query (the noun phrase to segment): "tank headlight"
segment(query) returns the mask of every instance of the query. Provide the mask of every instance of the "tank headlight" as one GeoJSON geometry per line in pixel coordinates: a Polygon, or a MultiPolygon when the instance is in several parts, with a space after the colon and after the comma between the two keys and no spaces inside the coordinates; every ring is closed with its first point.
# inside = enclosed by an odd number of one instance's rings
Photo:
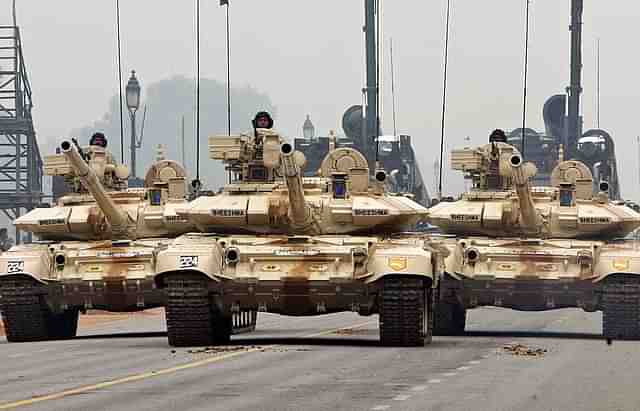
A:
{"type": "Polygon", "coordinates": [[[225,260],[227,264],[236,264],[240,259],[240,253],[238,249],[234,247],[232,247],[225,250],[225,260]]]}
{"type": "Polygon", "coordinates": [[[54,258],[56,265],[60,267],[65,265],[66,261],[66,256],[63,254],[56,254],[54,258]]]}
{"type": "Polygon", "coordinates": [[[480,258],[480,253],[478,249],[474,248],[470,248],[465,251],[465,258],[468,263],[473,263],[477,262],[480,258]]]}

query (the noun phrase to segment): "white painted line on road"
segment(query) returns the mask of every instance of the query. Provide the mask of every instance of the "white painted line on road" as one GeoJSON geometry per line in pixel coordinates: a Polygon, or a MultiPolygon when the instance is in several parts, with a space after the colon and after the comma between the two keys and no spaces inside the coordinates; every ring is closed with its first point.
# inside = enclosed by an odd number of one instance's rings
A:
{"type": "Polygon", "coordinates": [[[469,361],[468,364],[473,365],[480,364],[480,361],[476,360],[471,360],[473,361],[469,361]]]}
{"type": "Polygon", "coordinates": [[[442,374],[446,377],[452,377],[457,375],[457,373],[455,372],[450,372],[442,374]]]}
{"type": "Polygon", "coordinates": [[[402,395],[398,395],[392,399],[395,401],[405,401],[411,398],[411,395],[407,394],[400,394],[402,395]]]}
{"type": "Polygon", "coordinates": [[[442,382],[442,380],[440,379],[431,379],[427,381],[430,384],[437,384],[442,382]]]}
{"type": "Polygon", "coordinates": [[[469,366],[461,366],[457,368],[456,369],[456,370],[461,371],[465,371],[471,369],[471,367],[469,366]]]}
{"type": "Polygon", "coordinates": [[[374,407],[370,410],[375,411],[383,411],[388,409],[391,408],[389,405],[379,405],[374,407]]]}
{"type": "Polygon", "coordinates": [[[427,386],[425,385],[418,385],[420,386],[415,386],[411,388],[411,391],[418,392],[420,392],[426,390],[427,386]]]}

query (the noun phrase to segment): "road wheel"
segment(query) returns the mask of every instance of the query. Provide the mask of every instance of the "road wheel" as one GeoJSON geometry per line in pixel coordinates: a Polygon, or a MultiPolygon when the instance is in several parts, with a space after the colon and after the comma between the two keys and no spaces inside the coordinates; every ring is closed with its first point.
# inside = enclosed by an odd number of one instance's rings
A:
{"type": "Polygon", "coordinates": [[[383,345],[394,346],[423,346],[431,341],[432,329],[432,322],[430,318],[431,299],[430,290],[426,288],[423,280],[419,278],[407,277],[388,277],[383,280],[380,298],[380,340],[383,345]]]}
{"type": "Polygon", "coordinates": [[[627,274],[615,274],[603,280],[602,298],[603,320],[603,336],[609,339],[632,340],[636,340],[640,339],[640,276],[627,274]]]}

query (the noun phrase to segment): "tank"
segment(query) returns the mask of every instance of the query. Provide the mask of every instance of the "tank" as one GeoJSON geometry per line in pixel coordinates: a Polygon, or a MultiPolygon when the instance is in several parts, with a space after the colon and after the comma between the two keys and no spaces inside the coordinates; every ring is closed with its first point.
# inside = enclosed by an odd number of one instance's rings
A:
{"type": "Polygon", "coordinates": [[[47,175],[64,177],[72,191],[59,199],[54,206],[37,208],[15,220],[14,224],[21,230],[35,234],[39,239],[30,244],[16,245],[0,255],[0,305],[8,339],[12,342],[42,340],[73,337],[76,332],[79,312],[92,308],[113,311],[135,311],[164,305],[166,299],[163,291],[156,288],[153,281],[155,270],[155,254],[169,243],[169,239],[194,229],[190,222],[176,214],[176,209],[185,205],[185,171],[178,163],[168,160],[161,160],[152,165],[146,174],[144,188],[127,189],[128,170],[114,161],[110,153],[98,146],[91,146],[81,149],[68,140],[60,144],[61,154],[45,157],[44,170],[47,175]]]}
{"type": "Polygon", "coordinates": [[[593,191],[593,178],[588,167],[577,161],[560,161],[551,174],[552,187],[532,187],[530,183],[536,172],[535,165],[525,162],[514,147],[504,143],[492,143],[478,148],[468,148],[452,151],[452,168],[463,172],[473,187],[456,201],[441,203],[430,209],[429,221],[453,237],[446,240],[450,251],[446,264],[447,273],[439,289],[435,324],[436,334],[459,334],[464,330],[466,309],[486,305],[500,306],[521,310],[545,310],[578,306],[587,311],[603,310],[603,335],[608,338],[640,338],[640,314],[637,309],[640,298],[640,255],[637,241],[622,239],[640,227],[640,214],[623,204],[609,200],[608,183],[602,181],[597,192],[593,191]]]}
{"type": "Polygon", "coordinates": [[[443,267],[445,249],[417,234],[402,231],[427,217],[427,210],[407,197],[385,192],[385,172],[377,171],[375,180],[371,181],[366,158],[354,148],[340,148],[330,151],[322,162],[319,175],[303,178],[305,157],[273,131],[258,128],[255,136],[244,135],[209,138],[210,157],[224,162],[232,180],[214,197],[201,197],[176,212],[197,227],[200,232],[179,237],[166,249],[158,253],[157,287],[167,289],[167,325],[169,344],[175,346],[207,345],[227,342],[233,332],[232,314],[251,310],[298,316],[307,316],[351,310],[365,316],[380,312],[380,338],[383,344],[404,346],[423,345],[431,340],[431,296],[443,267]]]}

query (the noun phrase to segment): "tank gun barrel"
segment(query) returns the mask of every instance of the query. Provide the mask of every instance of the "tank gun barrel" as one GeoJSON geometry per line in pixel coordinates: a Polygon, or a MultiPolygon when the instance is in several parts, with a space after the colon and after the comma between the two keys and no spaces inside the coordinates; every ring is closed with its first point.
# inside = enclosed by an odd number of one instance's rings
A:
{"type": "Polygon", "coordinates": [[[304,195],[303,185],[300,168],[296,163],[294,157],[294,151],[292,146],[288,143],[281,144],[281,163],[286,184],[288,189],[290,216],[294,223],[298,225],[302,225],[308,222],[310,213],[304,195]]]}
{"type": "Polygon", "coordinates": [[[529,182],[529,176],[525,170],[523,159],[519,154],[514,154],[509,158],[508,163],[510,168],[513,181],[519,200],[520,212],[522,219],[522,224],[524,229],[529,232],[537,232],[539,229],[539,217],[532,198],[531,189],[529,182]]]}
{"type": "Polygon", "coordinates": [[[108,194],[95,172],[85,161],[81,156],[74,144],[68,141],[64,141],[61,145],[62,152],[83,184],[93,197],[110,224],[112,228],[113,233],[121,233],[126,231],[127,225],[127,218],[123,211],[118,208],[118,207],[108,194]]]}

